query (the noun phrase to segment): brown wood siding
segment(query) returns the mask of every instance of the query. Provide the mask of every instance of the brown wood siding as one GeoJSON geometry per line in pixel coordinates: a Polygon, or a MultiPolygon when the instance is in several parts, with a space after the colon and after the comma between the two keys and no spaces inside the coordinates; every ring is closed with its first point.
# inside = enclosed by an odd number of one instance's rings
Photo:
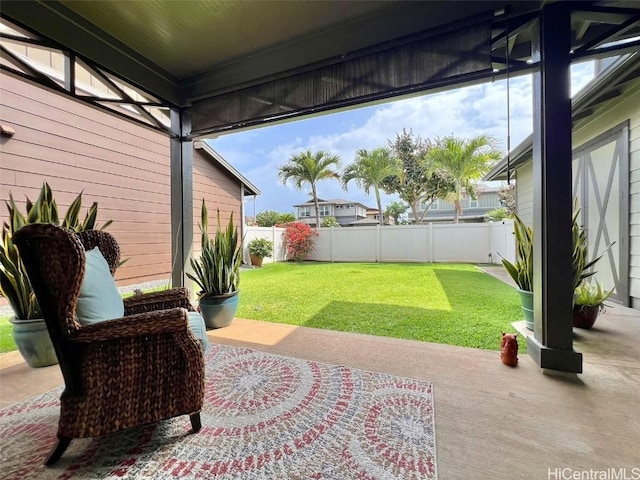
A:
{"type": "Polygon", "coordinates": [[[219,209],[221,222],[224,228],[227,224],[233,211],[234,224],[238,227],[239,236],[241,233],[241,189],[238,180],[221,167],[217,161],[201,149],[194,149],[193,156],[194,171],[193,180],[194,212],[194,252],[200,252],[201,244],[200,229],[199,229],[202,201],[204,197],[207,206],[209,223],[209,234],[214,233],[217,227],[217,209],[219,209]]]}
{"type": "MultiPolygon", "coordinates": [[[[51,185],[61,213],[65,212],[70,202],[82,191],[85,208],[95,201],[99,203],[98,225],[111,218],[115,222],[107,229],[117,238],[122,250],[122,257],[130,259],[118,270],[116,278],[120,286],[149,280],[170,279],[171,269],[171,245],[169,139],[161,133],[127,121],[2,72],[0,86],[0,120],[15,130],[14,138],[2,138],[0,161],[0,200],[4,203],[10,191],[23,208],[25,195],[35,199],[44,180],[51,185]]],[[[0,218],[5,221],[7,214],[3,204],[0,208],[0,218]]]]}

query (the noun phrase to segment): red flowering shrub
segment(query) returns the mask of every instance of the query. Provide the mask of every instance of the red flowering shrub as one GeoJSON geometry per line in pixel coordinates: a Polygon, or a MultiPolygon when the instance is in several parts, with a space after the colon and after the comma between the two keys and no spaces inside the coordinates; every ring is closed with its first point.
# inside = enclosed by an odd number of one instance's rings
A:
{"type": "Polygon", "coordinates": [[[288,255],[288,259],[298,262],[300,262],[306,259],[312,251],[314,247],[314,237],[318,236],[317,232],[308,225],[301,222],[292,222],[285,225],[284,242],[288,255]]]}

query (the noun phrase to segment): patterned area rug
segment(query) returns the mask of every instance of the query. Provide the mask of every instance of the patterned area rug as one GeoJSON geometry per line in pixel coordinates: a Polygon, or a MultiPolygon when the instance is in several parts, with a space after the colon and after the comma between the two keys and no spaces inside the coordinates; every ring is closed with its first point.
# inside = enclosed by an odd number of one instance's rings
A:
{"type": "Polygon", "coordinates": [[[7,479],[173,479],[177,478],[254,479],[436,479],[433,395],[430,383],[226,346],[212,345],[206,355],[207,374],[201,432],[189,435],[190,423],[186,416],[97,438],[75,439],[59,461],[52,468],[44,468],[42,462],[55,441],[59,409],[60,388],[0,411],[0,477],[7,479]]]}

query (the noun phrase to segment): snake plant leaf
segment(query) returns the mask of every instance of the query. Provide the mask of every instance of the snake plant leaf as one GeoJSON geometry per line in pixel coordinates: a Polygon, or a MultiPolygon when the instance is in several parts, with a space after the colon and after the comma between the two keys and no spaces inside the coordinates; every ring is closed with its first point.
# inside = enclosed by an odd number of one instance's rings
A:
{"type": "Polygon", "coordinates": [[[103,224],[98,230],[104,230],[110,226],[113,222],[113,220],[109,220],[103,224]]]}
{"type": "Polygon", "coordinates": [[[21,228],[25,225],[26,221],[25,217],[20,213],[18,208],[11,194],[9,196],[9,202],[7,205],[7,210],[8,208],[10,222],[9,227],[10,232],[14,232],[21,228]]]}
{"type": "Polygon", "coordinates": [[[62,224],[65,228],[74,229],[73,227],[77,225],[78,223],[79,216],[82,203],[82,193],[80,193],[73,201],[68,208],[67,212],[63,220],[62,224]]]}
{"type": "Polygon", "coordinates": [[[96,221],[98,208],[98,203],[94,202],[88,211],[82,224],[82,229],[87,230],[94,229],[96,221]]]}

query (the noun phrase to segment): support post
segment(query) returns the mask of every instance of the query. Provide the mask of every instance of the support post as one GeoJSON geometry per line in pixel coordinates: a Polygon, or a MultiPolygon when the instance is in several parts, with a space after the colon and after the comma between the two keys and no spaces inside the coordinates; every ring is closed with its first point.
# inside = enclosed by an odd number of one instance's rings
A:
{"type": "Polygon", "coordinates": [[[170,147],[171,204],[172,265],[172,286],[177,287],[188,286],[186,274],[193,244],[193,142],[190,136],[191,132],[191,121],[190,112],[183,108],[176,108],[171,110],[171,125],[172,135],[170,147]]]}
{"type": "Polygon", "coordinates": [[[570,90],[570,7],[565,1],[546,5],[541,10],[538,25],[539,34],[533,43],[533,59],[539,61],[540,67],[533,75],[534,121],[533,157],[534,179],[534,337],[528,337],[528,351],[542,369],[576,373],[582,373],[582,355],[573,349],[572,309],[573,297],[572,248],[572,164],[571,141],[572,124],[570,90]]]}

